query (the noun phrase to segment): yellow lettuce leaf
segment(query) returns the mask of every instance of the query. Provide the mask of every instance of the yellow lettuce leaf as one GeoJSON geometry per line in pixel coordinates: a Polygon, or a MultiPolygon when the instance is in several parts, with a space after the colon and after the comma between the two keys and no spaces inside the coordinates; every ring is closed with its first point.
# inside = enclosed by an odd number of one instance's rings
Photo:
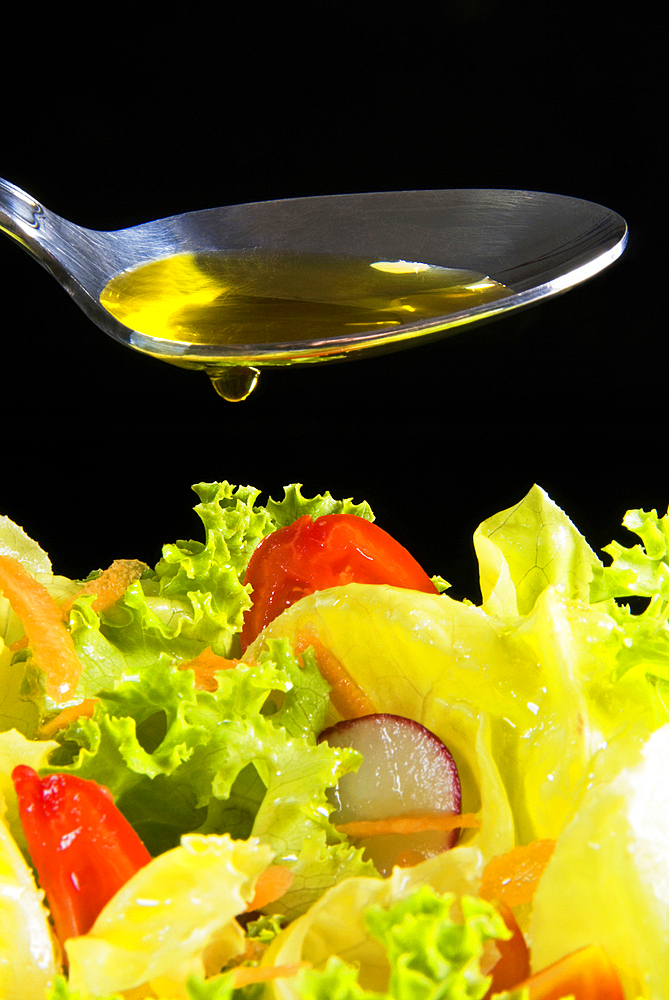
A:
{"type": "Polygon", "coordinates": [[[549,586],[554,586],[561,595],[587,602],[594,567],[600,564],[595,554],[568,517],[539,486],[534,485],[519,503],[490,517],[476,529],[473,540],[479,563],[479,572],[484,611],[493,615],[522,615],[530,612],[539,594],[549,586]]]}
{"type": "Polygon", "coordinates": [[[273,850],[255,840],[233,841],[227,836],[189,834],[182,836],[181,845],[155,858],[131,878],[103,909],[89,933],[66,942],[66,949],[70,964],[70,989],[95,996],[133,989],[150,982],[161,996],[169,984],[170,996],[177,997],[191,974],[207,975],[219,971],[222,965],[244,950],[244,935],[234,917],[244,911],[252,897],[257,878],[272,860],[273,850]]]}
{"type": "Polygon", "coordinates": [[[37,889],[31,872],[3,820],[5,805],[3,796],[0,791],[0,997],[4,1000],[43,1000],[48,986],[52,985],[57,969],[46,911],[42,903],[43,893],[37,889]]]}
{"type": "Polygon", "coordinates": [[[656,731],[639,751],[637,737],[624,736],[609,745],[594,769],[593,785],[584,796],[577,812],[557,842],[556,849],[537,889],[530,929],[533,969],[539,969],[576,950],[591,944],[602,946],[615,965],[627,997],[665,1000],[669,994],[669,962],[667,956],[669,928],[669,724],[656,731]],[[616,778],[608,780],[617,762],[619,770],[616,778]]]}

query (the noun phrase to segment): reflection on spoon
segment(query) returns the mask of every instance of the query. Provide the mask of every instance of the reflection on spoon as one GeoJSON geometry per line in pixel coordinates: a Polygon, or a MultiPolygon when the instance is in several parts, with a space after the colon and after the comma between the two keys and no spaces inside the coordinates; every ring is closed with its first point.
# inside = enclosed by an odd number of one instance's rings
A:
{"type": "Polygon", "coordinates": [[[463,325],[485,321],[569,288],[612,263],[624,249],[627,233],[624,219],[604,207],[577,199],[535,192],[483,190],[388,192],[291,199],[192,212],[114,232],[87,230],[55,215],[18,188],[0,178],[0,229],[12,236],[47,268],[98,326],[124,345],[182,367],[206,371],[218,393],[231,401],[248,397],[263,367],[330,361],[398,349],[456,332],[463,325]]]}

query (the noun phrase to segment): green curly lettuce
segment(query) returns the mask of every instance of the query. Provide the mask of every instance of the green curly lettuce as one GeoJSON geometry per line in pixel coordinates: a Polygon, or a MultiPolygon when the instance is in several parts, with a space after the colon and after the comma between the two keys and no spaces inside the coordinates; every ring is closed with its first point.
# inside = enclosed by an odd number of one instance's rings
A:
{"type": "Polygon", "coordinates": [[[346,748],[334,748],[315,742],[326,717],[329,690],[311,656],[299,663],[285,642],[277,642],[253,665],[243,664],[217,673],[218,687],[214,692],[196,690],[193,671],[182,670],[164,656],[132,679],[118,681],[110,691],[102,691],[92,718],[80,718],[60,736],[61,748],[42,772],[74,773],[106,786],[153,856],[175,847],[184,832],[228,834],[239,840],[254,836],[275,850],[276,862],[292,869],[294,882],[280,904],[280,912],[295,915],[332,884],[347,875],[372,874],[373,868],[328,821],[332,807],[325,792],[358,763],[359,755],[346,748]]]}
{"type": "Polygon", "coordinates": [[[428,886],[422,886],[387,909],[376,906],[370,907],[365,916],[368,932],[384,946],[390,970],[387,991],[366,990],[358,981],[359,969],[335,956],[331,957],[323,970],[312,970],[302,973],[298,991],[303,1000],[482,1000],[488,989],[491,979],[480,972],[480,964],[486,941],[510,936],[494,906],[482,900],[466,896],[461,899],[462,922],[455,921],[451,915],[454,897],[451,893],[441,896],[428,886]]]}
{"type": "Polygon", "coordinates": [[[639,596],[652,598],[659,597],[665,602],[669,601],[669,513],[660,518],[655,510],[648,512],[639,509],[627,511],[623,519],[623,526],[640,537],[643,544],[626,547],[615,541],[602,549],[613,558],[610,567],[596,566],[590,596],[592,603],[615,597],[639,596]]]}

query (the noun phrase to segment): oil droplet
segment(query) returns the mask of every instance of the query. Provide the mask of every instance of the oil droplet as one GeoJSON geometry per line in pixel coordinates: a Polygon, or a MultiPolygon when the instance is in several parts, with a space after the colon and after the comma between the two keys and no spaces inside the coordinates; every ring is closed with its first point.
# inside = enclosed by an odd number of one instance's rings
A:
{"type": "Polygon", "coordinates": [[[209,375],[215,391],[226,401],[233,402],[243,401],[251,394],[256,387],[259,375],[259,370],[253,367],[237,366],[232,366],[209,375]]]}

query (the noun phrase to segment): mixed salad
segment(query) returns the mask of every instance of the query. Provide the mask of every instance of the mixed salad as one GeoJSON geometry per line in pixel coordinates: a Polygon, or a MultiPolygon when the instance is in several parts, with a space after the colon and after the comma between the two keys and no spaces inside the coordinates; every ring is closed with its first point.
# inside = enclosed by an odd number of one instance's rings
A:
{"type": "Polygon", "coordinates": [[[536,485],[518,504],[484,521],[474,534],[482,594],[481,605],[451,599],[444,579],[430,578],[403,548],[376,525],[368,504],[303,497],[299,485],[261,506],[258,491],[221,482],[195,485],[206,539],[166,544],[156,567],[125,558],[79,582],[55,574],[45,551],[8,517],[0,518],[0,866],[0,1000],[421,1000],[667,998],[669,988],[669,516],[630,510],[623,524],[641,540],[627,547],[614,541],[600,560],[565,514],[536,485]]]}

